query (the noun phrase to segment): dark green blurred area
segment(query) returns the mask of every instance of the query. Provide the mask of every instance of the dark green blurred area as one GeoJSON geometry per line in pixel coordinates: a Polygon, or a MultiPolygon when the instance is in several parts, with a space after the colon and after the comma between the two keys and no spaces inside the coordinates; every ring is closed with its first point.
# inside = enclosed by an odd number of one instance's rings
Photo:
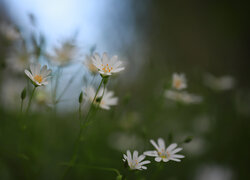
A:
{"type": "MultiPolygon", "coordinates": [[[[249,47],[249,34],[248,23],[249,19],[247,6],[239,2],[185,1],[166,2],[162,1],[147,1],[148,7],[141,11],[142,1],[136,1],[133,6],[138,34],[145,46],[144,55],[145,59],[132,81],[121,82],[126,78],[126,73],[121,74],[122,78],[110,83],[109,89],[114,90],[119,99],[119,104],[109,111],[99,110],[92,122],[83,136],[80,146],[76,164],[67,174],[66,179],[115,179],[117,175],[113,172],[99,170],[93,167],[116,168],[126,179],[168,179],[173,180],[192,179],[205,180],[196,176],[203,166],[220,166],[230,170],[231,179],[250,179],[249,171],[250,129],[250,121],[249,47]],[[180,152],[186,156],[181,162],[158,163],[149,158],[152,162],[146,171],[130,171],[123,166],[122,155],[126,151],[116,146],[121,144],[119,137],[122,133],[129,142],[131,137],[136,137],[134,148],[141,152],[152,149],[149,140],[163,137],[167,143],[176,142],[184,149],[180,152]],[[188,91],[201,95],[204,99],[201,104],[187,105],[173,102],[163,97],[163,91],[170,86],[173,72],[185,72],[188,82],[188,91]],[[204,86],[203,75],[208,72],[217,76],[230,75],[236,79],[236,86],[232,90],[217,92],[204,86]],[[188,136],[192,136],[193,140],[186,144],[182,141],[188,136]]],[[[78,110],[67,114],[54,113],[53,109],[44,110],[40,112],[32,112],[27,115],[20,114],[19,110],[14,111],[0,105],[0,179],[61,179],[66,168],[65,163],[69,161],[73,153],[74,144],[79,130],[78,110]],[[27,124],[27,128],[22,129],[23,121],[27,124]]],[[[4,79],[2,75],[6,67],[5,57],[9,44],[1,37],[0,51],[1,65],[1,87],[8,79],[4,79]]],[[[130,47],[125,47],[124,53],[131,60],[127,74],[133,71],[133,64],[136,60],[133,54],[137,49],[132,43],[130,47]]],[[[2,22],[7,18],[2,10],[2,22]]],[[[15,102],[20,105],[20,98],[15,102]]]]}

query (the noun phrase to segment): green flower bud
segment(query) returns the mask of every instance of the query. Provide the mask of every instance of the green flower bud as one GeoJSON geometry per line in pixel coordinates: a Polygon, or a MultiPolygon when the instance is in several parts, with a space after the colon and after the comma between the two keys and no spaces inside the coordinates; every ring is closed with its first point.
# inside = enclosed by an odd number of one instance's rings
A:
{"type": "Polygon", "coordinates": [[[21,93],[21,98],[23,101],[26,97],[26,88],[24,88],[21,93]]]}
{"type": "Polygon", "coordinates": [[[79,96],[79,100],[78,98],[80,104],[81,102],[82,104],[83,98],[83,93],[82,90],[79,96]]]}
{"type": "Polygon", "coordinates": [[[187,136],[189,137],[185,137],[187,138],[182,142],[187,143],[188,143],[192,141],[193,137],[191,136],[187,136]]]}

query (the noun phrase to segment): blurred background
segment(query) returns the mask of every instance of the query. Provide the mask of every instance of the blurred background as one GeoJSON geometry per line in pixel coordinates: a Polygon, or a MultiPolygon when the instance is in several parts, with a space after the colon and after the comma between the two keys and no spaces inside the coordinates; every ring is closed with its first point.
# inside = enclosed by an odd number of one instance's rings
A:
{"type": "MultiPolygon", "coordinates": [[[[214,1],[157,1],[147,0],[141,1],[89,0],[0,0],[0,151],[0,179],[61,179],[65,168],[62,164],[70,160],[79,129],[78,112],[78,98],[81,91],[91,84],[96,88],[102,78],[90,72],[85,63],[94,52],[102,53],[107,52],[110,56],[117,55],[125,64],[126,70],[109,80],[108,89],[114,91],[120,102],[109,111],[99,110],[83,137],[79,150],[77,163],[67,175],[65,179],[116,179],[116,173],[90,168],[94,166],[117,168],[126,179],[160,179],[177,180],[181,179],[208,180],[233,180],[250,178],[248,171],[250,144],[250,121],[249,44],[250,44],[248,6],[242,2],[214,1]],[[121,156],[128,149],[142,151],[153,149],[148,140],[163,137],[167,143],[176,142],[184,149],[180,153],[186,155],[182,162],[156,163],[152,158],[147,171],[134,172],[125,169],[121,156]],[[52,69],[52,77],[48,86],[39,88],[36,92],[29,115],[24,115],[20,112],[21,96],[22,89],[27,88],[27,96],[24,102],[25,108],[33,86],[24,73],[24,69],[28,69],[31,62],[38,62],[52,69]],[[171,89],[172,73],[185,73],[188,86],[187,91],[202,97],[202,102],[196,103],[174,101],[165,97],[165,91],[171,89]],[[191,143],[184,142],[187,137],[192,137],[191,143]],[[24,130],[21,126],[22,122],[26,122],[27,126],[24,130]]],[[[88,110],[84,101],[83,114],[88,110]]]]}

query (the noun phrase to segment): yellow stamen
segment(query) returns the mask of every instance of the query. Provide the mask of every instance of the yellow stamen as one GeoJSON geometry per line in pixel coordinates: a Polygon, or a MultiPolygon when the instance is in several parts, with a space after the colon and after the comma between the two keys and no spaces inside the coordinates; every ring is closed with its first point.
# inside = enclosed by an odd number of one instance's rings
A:
{"type": "Polygon", "coordinates": [[[103,65],[102,63],[102,68],[103,66],[102,70],[106,73],[109,72],[110,74],[111,70],[113,70],[113,67],[110,67],[109,64],[103,65]]]}
{"type": "Polygon", "coordinates": [[[40,75],[36,75],[34,78],[34,80],[35,80],[39,83],[41,83],[43,79],[44,78],[40,75]]]}
{"type": "Polygon", "coordinates": [[[176,80],[175,83],[175,87],[178,88],[180,87],[182,83],[181,80],[176,80]]]}

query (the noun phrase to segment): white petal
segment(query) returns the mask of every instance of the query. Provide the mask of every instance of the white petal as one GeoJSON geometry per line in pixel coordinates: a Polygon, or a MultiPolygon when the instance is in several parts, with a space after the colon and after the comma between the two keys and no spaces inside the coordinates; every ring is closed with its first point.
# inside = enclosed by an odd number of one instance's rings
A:
{"type": "Polygon", "coordinates": [[[104,52],[102,57],[102,61],[104,65],[108,64],[109,62],[109,58],[106,52],[104,52]]]}
{"type": "Polygon", "coordinates": [[[185,156],[177,154],[176,154],[171,157],[175,158],[184,158],[185,156]]]}
{"type": "Polygon", "coordinates": [[[40,73],[41,65],[38,63],[35,65],[35,75],[41,74],[40,73]]]}
{"type": "Polygon", "coordinates": [[[35,63],[31,63],[30,65],[30,69],[33,76],[37,75],[36,74],[36,64],[35,63]]]}
{"type": "Polygon", "coordinates": [[[131,153],[128,149],[127,152],[127,159],[132,159],[131,153]]]}
{"type": "Polygon", "coordinates": [[[125,161],[127,158],[127,157],[124,153],[123,156],[125,161]]]}
{"type": "Polygon", "coordinates": [[[170,153],[174,154],[177,153],[183,149],[181,148],[177,148],[170,153]]]}
{"type": "Polygon", "coordinates": [[[157,151],[147,151],[143,153],[144,155],[149,156],[157,157],[158,155],[157,151]]]}
{"type": "Polygon", "coordinates": [[[163,158],[163,162],[168,162],[170,160],[167,158],[163,158]]]}
{"type": "Polygon", "coordinates": [[[159,148],[157,144],[156,144],[154,140],[150,140],[150,142],[158,151],[159,149],[159,148]]]}
{"type": "Polygon", "coordinates": [[[145,160],[145,156],[144,155],[140,155],[138,158],[138,162],[141,162],[144,158],[145,160]]]}
{"type": "Polygon", "coordinates": [[[116,73],[121,71],[125,69],[124,67],[120,67],[122,68],[117,68],[113,70],[112,69],[112,73],[116,73]]]}
{"type": "Polygon", "coordinates": [[[140,165],[149,164],[150,162],[151,161],[148,160],[144,161],[138,164],[140,165]]]}
{"type": "Polygon", "coordinates": [[[157,157],[156,156],[155,161],[160,162],[162,159],[163,158],[157,157]]]}
{"type": "Polygon", "coordinates": [[[158,142],[159,148],[165,150],[165,143],[163,139],[162,138],[158,138],[158,142]]]}
{"type": "Polygon", "coordinates": [[[27,70],[24,71],[27,76],[33,81],[34,81],[32,74],[27,70]]]}
{"type": "Polygon", "coordinates": [[[135,150],[133,153],[133,157],[134,161],[136,159],[138,159],[138,151],[135,150]]]}
{"type": "Polygon", "coordinates": [[[169,159],[177,162],[180,162],[182,160],[174,158],[171,158],[169,159]]]}
{"type": "Polygon", "coordinates": [[[167,149],[167,151],[171,152],[171,151],[178,146],[176,145],[178,144],[174,143],[170,145],[169,145],[167,149]]]}

